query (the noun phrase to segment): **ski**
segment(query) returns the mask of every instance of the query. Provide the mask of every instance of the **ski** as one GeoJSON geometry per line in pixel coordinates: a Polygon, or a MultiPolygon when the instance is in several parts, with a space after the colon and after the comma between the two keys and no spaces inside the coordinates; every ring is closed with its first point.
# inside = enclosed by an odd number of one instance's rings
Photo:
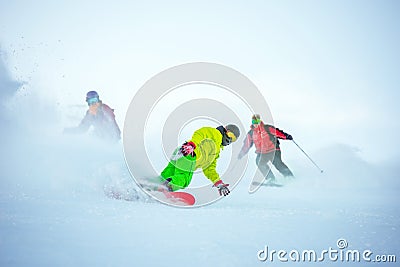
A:
{"type": "Polygon", "coordinates": [[[284,185],[269,181],[270,182],[257,183],[259,182],[253,182],[252,184],[256,186],[274,187],[283,187],[284,185]]]}

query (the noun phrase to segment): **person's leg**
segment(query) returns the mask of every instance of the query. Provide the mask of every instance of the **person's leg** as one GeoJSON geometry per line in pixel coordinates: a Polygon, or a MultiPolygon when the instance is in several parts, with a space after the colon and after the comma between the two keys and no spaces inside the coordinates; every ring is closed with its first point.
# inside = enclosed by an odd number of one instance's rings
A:
{"type": "Polygon", "coordinates": [[[185,188],[190,184],[195,167],[196,163],[196,157],[193,157],[189,155],[187,156],[181,156],[175,160],[171,160],[168,165],[161,174],[162,179],[167,182],[167,179],[171,179],[168,186],[171,186],[172,191],[174,191],[185,188]]]}
{"type": "Polygon", "coordinates": [[[171,177],[175,174],[176,162],[179,157],[182,157],[182,154],[179,155],[179,148],[177,148],[173,153],[168,164],[165,169],[161,172],[161,178],[160,182],[165,182],[166,180],[167,179],[171,177]]]}
{"type": "Polygon", "coordinates": [[[170,161],[166,167],[161,173],[161,177],[165,179],[162,180],[166,181],[164,180],[174,175],[175,171],[175,167],[176,161],[170,161]]]}
{"type": "Polygon", "coordinates": [[[275,152],[275,156],[272,162],[272,163],[281,174],[286,177],[293,177],[293,173],[291,171],[287,166],[282,160],[281,156],[281,152],[282,151],[278,150],[275,152]]]}
{"type": "Polygon", "coordinates": [[[171,185],[172,183],[172,190],[174,191],[185,188],[190,184],[196,164],[196,156],[193,157],[189,155],[176,160],[176,166],[174,175],[170,178],[172,178],[171,185]]]}
{"type": "Polygon", "coordinates": [[[266,153],[268,154],[258,154],[256,159],[256,163],[259,169],[265,178],[272,181],[275,180],[275,177],[273,173],[268,164],[269,161],[272,160],[272,156],[271,153],[266,153]]]}

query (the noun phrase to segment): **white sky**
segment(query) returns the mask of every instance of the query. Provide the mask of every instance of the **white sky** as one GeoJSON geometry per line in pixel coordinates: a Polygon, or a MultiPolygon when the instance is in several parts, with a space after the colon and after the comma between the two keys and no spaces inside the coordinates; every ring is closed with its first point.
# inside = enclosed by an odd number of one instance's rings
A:
{"type": "Polygon", "coordinates": [[[260,89],[269,104],[277,126],[292,134],[306,149],[311,152],[330,144],[340,142],[359,148],[363,157],[374,162],[398,158],[399,105],[400,63],[400,17],[400,1],[244,1],[237,3],[230,1],[145,1],[141,3],[130,1],[44,1],[10,1],[0,0],[0,46],[11,75],[14,79],[27,82],[30,88],[45,101],[59,103],[61,110],[67,114],[69,105],[84,104],[85,93],[89,90],[98,90],[104,102],[115,108],[118,121],[122,127],[127,108],[133,96],[145,81],[164,69],[187,62],[204,61],[220,63],[236,69],[251,79],[260,89]]]}

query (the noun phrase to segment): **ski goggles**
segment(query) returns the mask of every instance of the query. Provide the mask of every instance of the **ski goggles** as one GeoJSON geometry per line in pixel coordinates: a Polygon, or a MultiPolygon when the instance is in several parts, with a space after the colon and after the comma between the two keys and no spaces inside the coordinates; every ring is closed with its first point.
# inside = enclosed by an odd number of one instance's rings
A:
{"type": "Polygon", "coordinates": [[[237,139],[237,138],[234,134],[234,133],[229,131],[226,133],[227,135],[231,140],[231,142],[235,142],[237,139]]]}
{"type": "Polygon", "coordinates": [[[262,119],[253,119],[252,121],[252,125],[253,124],[255,125],[260,124],[261,120],[262,119]]]}
{"type": "Polygon", "coordinates": [[[89,107],[90,106],[99,102],[99,98],[95,97],[96,98],[90,98],[85,101],[88,103],[89,107]]]}

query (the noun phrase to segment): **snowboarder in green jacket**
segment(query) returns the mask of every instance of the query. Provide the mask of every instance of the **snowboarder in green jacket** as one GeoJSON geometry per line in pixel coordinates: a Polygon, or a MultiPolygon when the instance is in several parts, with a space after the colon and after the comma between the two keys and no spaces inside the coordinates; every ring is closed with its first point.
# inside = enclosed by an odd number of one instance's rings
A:
{"type": "Polygon", "coordinates": [[[229,184],[224,183],[221,179],[216,169],[217,163],[221,149],[225,146],[227,146],[236,141],[240,134],[239,128],[236,125],[230,124],[224,127],[220,126],[216,128],[210,127],[204,127],[195,131],[191,139],[183,144],[182,146],[176,149],[166,168],[162,171],[161,176],[165,187],[170,191],[174,191],[185,188],[190,184],[193,173],[196,169],[201,168],[204,174],[218,190],[220,195],[226,196],[230,193],[229,184]]]}

